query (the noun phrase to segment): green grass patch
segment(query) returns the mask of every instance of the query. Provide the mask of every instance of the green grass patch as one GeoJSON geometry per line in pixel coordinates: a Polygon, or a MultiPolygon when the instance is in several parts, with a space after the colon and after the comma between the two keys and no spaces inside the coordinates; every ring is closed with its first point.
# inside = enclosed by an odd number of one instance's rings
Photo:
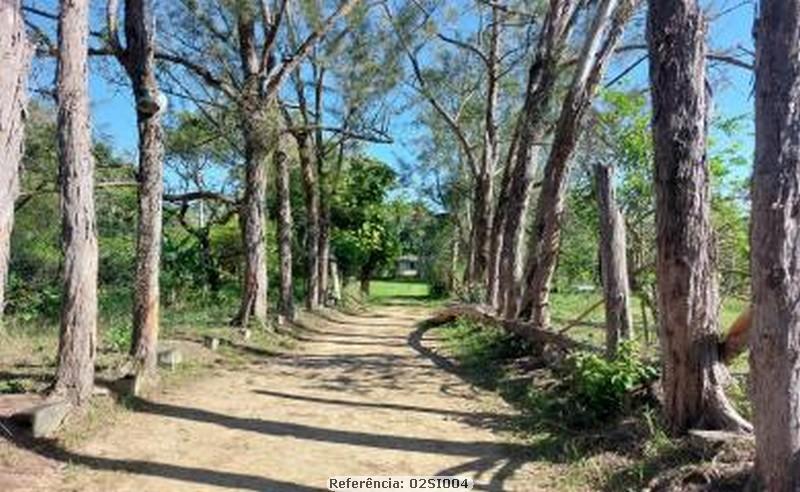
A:
{"type": "Polygon", "coordinates": [[[370,284],[370,300],[377,301],[389,298],[408,298],[422,300],[429,298],[430,294],[430,289],[428,284],[423,282],[413,281],[381,280],[373,280],[370,284]]]}

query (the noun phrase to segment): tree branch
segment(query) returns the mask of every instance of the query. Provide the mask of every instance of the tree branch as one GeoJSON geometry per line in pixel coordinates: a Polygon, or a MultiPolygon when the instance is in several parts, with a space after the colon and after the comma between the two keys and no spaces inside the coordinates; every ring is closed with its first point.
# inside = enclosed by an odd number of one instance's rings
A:
{"type": "Polygon", "coordinates": [[[199,200],[213,200],[232,205],[238,205],[239,201],[221,193],[199,190],[200,191],[189,192],[181,194],[163,194],[163,200],[169,202],[180,203],[199,200]]]}
{"type": "Polygon", "coordinates": [[[484,65],[489,66],[490,62],[486,54],[482,52],[479,48],[469,43],[452,38],[438,32],[437,37],[446,42],[471,52],[479,57],[484,64],[484,65]]]}
{"type": "Polygon", "coordinates": [[[324,37],[330,30],[339,18],[346,15],[358,4],[360,0],[345,0],[337,9],[337,10],[326,19],[319,28],[310,34],[300,45],[295,52],[291,55],[268,77],[265,92],[265,98],[271,98],[276,94],[282,83],[288,74],[292,73],[309,54],[318,41],[324,37]]]}

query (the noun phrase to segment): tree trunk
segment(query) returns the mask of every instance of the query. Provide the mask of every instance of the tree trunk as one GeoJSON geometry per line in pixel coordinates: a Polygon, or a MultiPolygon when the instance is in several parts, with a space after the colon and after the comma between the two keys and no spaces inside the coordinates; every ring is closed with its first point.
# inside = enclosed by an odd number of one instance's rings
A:
{"type": "Polygon", "coordinates": [[[516,153],[519,132],[517,127],[514,132],[508,151],[505,164],[505,168],[500,186],[500,191],[493,217],[486,275],[487,279],[486,294],[486,303],[496,311],[500,310],[500,263],[503,240],[502,232],[505,225],[506,209],[505,211],[506,197],[510,189],[511,175],[510,168],[516,153]]]}
{"type": "Polygon", "coordinates": [[[744,430],[750,425],[739,417],[725,397],[722,385],[724,367],[720,363],[717,349],[718,293],[713,256],[713,235],[710,217],[710,179],[706,151],[707,125],[707,94],[705,88],[705,22],[696,0],[649,0],[647,33],[650,61],[650,79],[653,109],[653,137],[654,141],[657,243],[657,275],[664,410],[669,429],[676,436],[695,426],[744,430]]]}
{"type": "Polygon", "coordinates": [[[370,291],[371,270],[366,267],[362,268],[360,278],[360,291],[363,296],[369,296],[370,291]]]}
{"type": "Polygon", "coordinates": [[[328,296],[332,293],[333,283],[332,274],[330,270],[333,257],[331,252],[330,235],[330,215],[328,211],[327,219],[323,218],[320,224],[319,259],[320,264],[319,279],[319,290],[323,306],[328,303],[328,296]]]}
{"type": "Polygon", "coordinates": [[[486,98],[484,113],[483,144],[479,172],[475,179],[475,186],[470,259],[468,284],[472,287],[485,285],[489,258],[493,218],[494,186],[494,176],[499,150],[497,135],[496,109],[499,97],[499,79],[498,60],[500,48],[500,25],[501,21],[499,7],[493,5],[488,54],[486,58],[487,77],[486,98]]]}
{"type": "Polygon", "coordinates": [[[297,137],[298,154],[302,173],[306,210],[307,223],[306,227],[307,279],[306,307],[310,310],[316,310],[323,300],[320,288],[320,275],[322,268],[320,261],[321,252],[320,245],[320,191],[317,173],[316,164],[313,159],[310,147],[309,135],[304,132],[298,132],[297,137]]]}
{"type": "Polygon", "coordinates": [[[219,293],[221,286],[221,282],[220,273],[214,257],[212,248],[209,228],[206,226],[199,230],[197,236],[200,245],[204,272],[210,291],[214,297],[219,293]]]}
{"type": "Polygon", "coordinates": [[[280,294],[279,305],[279,314],[289,321],[294,319],[293,285],[292,268],[292,234],[293,222],[291,206],[290,176],[289,161],[286,155],[282,150],[278,149],[274,153],[273,157],[276,170],[278,202],[278,229],[279,251],[280,294]]]}
{"type": "MultiPolygon", "coordinates": [[[[317,190],[319,197],[318,271],[318,285],[317,289],[320,304],[327,305],[331,293],[335,302],[341,298],[341,292],[337,283],[338,279],[334,278],[331,270],[335,264],[335,260],[331,256],[330,236],[331,212],[330,205],[333,195],[328,174],[324,169],[326,154],[322,124],[324,110],[323,103],[325,88],[324,82],[326,73],[325,66],[314,63],[315,76],[314,121],[316,128],[314,134],[314,152],[316,159],[316,172],[318,181],[317,190]]],[[[342,157],[340,154],[338,166],[340,170],[342,157]]]]}
{"type": "Polygon", "coordinates": [[[604,293],[606,336],[606,351],[609,358],[617,354],[619,339],[629,339],[631,335],[631,315],[630,308],[624,219],[617,205],[613,182],[614,170],[612,166],[599,164],[595,167],[596,187],[599,215],[600,250],[602,278],[604,293]]]}
{"type": "Polygon", "coordinates": [[[234,323],[246,327],[252,319],[263,326],[267,321],[267,290],[268,286],[267,265],[267,256],[265,240],[265,209],[267,178],[266,160],[273,145],[275,134],[267,121],[271,112],[265,106],[265,102],[255,93],[257,89],[253,87],[247,91],[251,94],[243,100],[240,115],[245,147],[245,191],[240,214],[245,255],[245,267],[241,305],[234,323]]]}
{"type": "Polygon", "coordinates": [[[535,59],[529,70],[525,100],[519,124],[516,149],[512,163],[505,171],[510,174],[507,180],[507,187],[498,202],[497,209],[502,215],[498,233],[503,236],[499,240],[499,260],[497,285],[499,313],[509,318],[515,317],[518,310],[516,272],[518,268],[518,243],[530,194],[538,148],[546,130],[545,117],[549,112],[554,96],[563,48],[572,26],[571,20],[578,2],[570,0],[563,2],[552,2],[543,26],[535,59]]]}
{"type": "Polygon", "coordinates": [[[800,305],[797,301],[800,295],[800,243],[797,199],[800,189],[797,178],[800,173],[800,117],[796,109],[800,80],[800,62],[797,58],[797,47],[800,43],[800,0],[762,1],[757,31],[756,100],[756,139],[750,243],[752,259],[753,326],[750,339],[751,395],[754,406],[756,443],[755,470],[763,490],[786,492],[800,490],[800,392],[800,305]]]}
{"type": "Polygon", "coordinates": [[[162,103],[155,72],[155,39],[152,0],[126,0],[125,5],[125,36],[127,47],[120,57],[131,81],[136,102],[139,138],[138,201],[138,222],[133,310],[133,333],[130,353],[134,359],[137,370],[152,375],[156,369],[156,354],[159,329],[159,281],[162,229],[163,161],[163,138],[161,124],[161,115],[165,108],[157,106],[162,103]]]}
{"type": "Polygon", "coordinates": [[[330,298],[333,303],[336,304],[341,300],[342,294],[342,288],[340,279],[339,275],[338,264],[335,258],[331,257],[328,269],[330,273],[330,282],[331,286],[330,293],[330,298]]]}
{"type": "Polygon", "coordinates": [[[4,66],[0,73],[0,319],[5,305],[5,292],[10,256],[10,242],[14,216],[14,204],[19,192],[19,174],[23,152],[25,121],[25,113],[27,105],[27,81],[32,49],[27,39],[19,0],[7,0],[0,3],[0,57],[3,61],[4,66]]]}
{"type": "Polygon", "coordinates": [[[473,199],[474,203],[472,214],[472,228],[470,236],[470,251],[465,281],[470,286],[480,286],[485,278],[486,269],[488,261],[489,233],[491,229],[492,206],[491,208],[493,189],[491,176],[482,175],[477,177],[473,199]]]}
{"type": "Polygon", "coordinates": [[[450,293],[454,293],[458,287],[458,267],[460,259],[460,237],[458,224],[455,224],[454,231],[451,243],[450,261],[448,275],[448,289],[450,293]]]}
{"type": "Polygon", "coordinates": [[[319,215],[320,215],[319,228],[319,292],[322,303],[327,305],[328,299],[328,292],[331,287],[331,281],[329,276],[331,260],[333,257],[331,254],[331,207],[330,203],[333,198],[333,191],[328,180],[331,179],[323,172],[321,168],[317,168],[319,172],[320,186],[319,215]]]}
{"type": "MultiPolygon", "coordinates": [[[[582,129],[583,118],[626,23],[633,10],[635,0],[604,0],[598,7],[590,30],[583,45],[578,67],[560,113],[555,132],[554,140],[545,166],[541,189],[538,199],[534,224],[532,229],[528,260],[519,311],[513,313],[524,319],[530,318],[533,324],[541,329],[548,329],[550,325],[549,306],[550,285],[555,271],[558,256],[571,160],[582,129]]],[[[509,318],[512,312],[508,309],[509,318]]]]}
{"type": "Polygon", "coordinates": [[[94,187],[94,163],[92,153],[88,85],[88,62],[89,1],[85,0],[61,0],[58,27],[58,126],[62,228],[63,268],[63,287],[58,358],[54,393],[67,399],[75,405],[84,405],[91,397],[94,381],[94,361],[96,346],[98,251],[95,222],[94,187]]]}

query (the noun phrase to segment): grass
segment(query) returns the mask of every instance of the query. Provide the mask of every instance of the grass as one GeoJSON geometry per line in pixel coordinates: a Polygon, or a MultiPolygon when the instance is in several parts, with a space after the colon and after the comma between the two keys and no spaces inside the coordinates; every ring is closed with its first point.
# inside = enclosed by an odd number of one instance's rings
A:
{"type": "Polygon", "coordinates": [[[430,297],[430,289],[427,283],[419,281],[385,280],[373,280],[370,284],[370,289],[369,300],[373,302],[380,302],[384,300],[391,299],[426,300],[430,297]]]}
{"type": "MultiPolygon", "coordinates": [[[[574,367],[569,364],[541,364],[531,359],[528,345],[512,335],[490,327],[461,321],[433,329],[434,338],[441,340],[439,352],[455,361],[463,377],[478,386],[495,392],[520,412],[505,429],[519,435],[529,444],[533,458],[544,467],[557,466],[561,477],[558,490],[590,490],[621,491],[649,489],[653,483],[671,484],[672,488],[653,487],[659,490],[682,490],[683,481],[701,478],[715,485],[704,490],[736,490],[746,476],[747,450],[700,447],[691,441],[670,438],[663,429],[657,405],[647,398],[633,400],[634,404],[626,404],[617,416],[597,418],[598,412],[586,413],[575,393],[579,387],[572,386],[574,367]]],[[[554,297],[554,312],[574,318],[597,297],[559,294],[554,297]]],[[[734,384],[728,391],[737,406],[747,397],[738,394],[743,387],[734,384]]],[[[723,308],[728,319],[737,316],[740,306],[732,302],[723,308]]],[[[602,341],[602,330],[582,327],[584,334],[593,332],[596,341],[602,341]]],[[[749,418],[746,407],[741,409],[749,418]]]]}

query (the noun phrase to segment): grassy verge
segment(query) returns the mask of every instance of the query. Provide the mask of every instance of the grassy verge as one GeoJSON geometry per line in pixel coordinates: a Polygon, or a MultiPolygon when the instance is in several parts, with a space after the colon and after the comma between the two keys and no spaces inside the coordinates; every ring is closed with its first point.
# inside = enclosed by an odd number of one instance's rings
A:
{"type": "MultiPolygon", "coordinates": [[[[251,340],[243,340],[229,325],[230,316],[234,309],[234,301],[202,299],[187,301],[166,299],[161,321],[160,347],[177,348],[183,352],[185,361],[175,373],[164,373],[165,381],[195,377],[203,370],[219,367],[240,367],[260,358],[266,357],[291,348],[294,342],[291,338],[270,331],[254,330],[251,340]],[[212,335],[228,342],[222,344],[218,352],[211,352],[202,346],[204,335],[212,335]]],[[[35,319],[24,319],[17,317],[7,317],[0,333],[0,394],[35,393],[44,391],[51,383],[56,368],[59,326],[57,320],[43,318],[35,319]]],[[[118,375],[117,370],[126,360],[131,340],[131,322],[128,296],[103,293],[98,322],[98,343],[96,363],[96,373],[99,381],[115,379],[118,375]]]]}
{"type": "Polygon", "coordinates": [[[552,364],[530,356],[532,350],[525,341],[499,330],[462,321],[434,329],[433,334],[441,343],[440,351],[455,362],[464,377],[474,384],[497,393],[518,410],[518,415],[504,428],[528,443],[534,460],[559,468],[558,490],[582,490],[631,491],[654,487],[658,490],[683,490],[689,481],[697,479],[709,480],[713,486],[696,490],[739,490],[727,487],[743,485],[741,453],[726,461],[731,451],[698,447],[689,441],[669,438],[662,427],[656,402],[641,383],[654,377],[649,372],[639,379],[639,370],[651,370],[633,361],[639,357],[634,353],[626,359],[611,363],[597,360],[586,354],[578,354],[560,363],[552,364]],[[657,488],[658,484],[668,484],[677,488],[657,488]]]}

